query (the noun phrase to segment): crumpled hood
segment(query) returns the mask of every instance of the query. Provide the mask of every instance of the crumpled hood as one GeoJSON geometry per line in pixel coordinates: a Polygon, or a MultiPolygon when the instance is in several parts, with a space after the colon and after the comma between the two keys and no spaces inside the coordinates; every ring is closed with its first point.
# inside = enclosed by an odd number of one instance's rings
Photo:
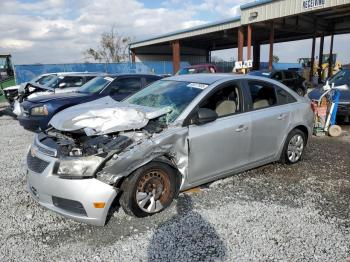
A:
{"type": "Polygon", "coordinates": [[[52,126],[56,129],[62,131],[74,131],[84,129],[87,136],[100,135],[122,131],[139,129],[147,125],[149,120],[156,118],[170,112],[169,108],[161,108],[161,109],[136,105],[115,101],[109,96],[97,100],[68,108],[56,114],[48,124],[52,126]]]}

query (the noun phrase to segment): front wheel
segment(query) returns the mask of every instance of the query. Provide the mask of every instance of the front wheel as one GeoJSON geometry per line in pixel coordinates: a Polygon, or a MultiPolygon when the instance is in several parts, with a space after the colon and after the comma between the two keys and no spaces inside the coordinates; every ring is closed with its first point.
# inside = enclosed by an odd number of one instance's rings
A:
{"type": "Polygon", "coordinates": [[[120,204],[126,213],[138,217],[143,217],[155,214],[164,210],[172,203],[176,190],[176,182],[174,170],[169,166],[163,163],[157,162],[151,162],[136,170],[133,174],[126,178],[122,185],[121,189],[123,190],[120,200],[120,204]]]}
{"type": "Polygon", "coordinates": [[[301,158],[304,151],[305,146],[306,142],[306,138],[304,133],[298,129],[293,129],[290,133],[287,138],[284,146],[281,158],[281,162],[288,164],[293,164],[298,162],[301,158]]]}

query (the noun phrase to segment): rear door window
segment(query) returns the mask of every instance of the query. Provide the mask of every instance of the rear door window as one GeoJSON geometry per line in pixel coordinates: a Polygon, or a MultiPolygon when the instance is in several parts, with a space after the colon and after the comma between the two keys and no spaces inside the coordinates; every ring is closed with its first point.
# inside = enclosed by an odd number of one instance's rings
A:
{"type": "Polygon", "coordinates": [[[197,69],[197,73],[209,73],[208,69],[205,67],[201,67],[197,69]]]}
{"type": "Polygon", "coordinates": [[[145,86],[147,86],[155,81],[159,80],[159,78],[157,77],[147,77],[143,78],[145,79],[145,86]]]}
{"type": "Polygon", "coordinates": [[[288,80],[296,78],[294,72],[290,71],[284,71],[285,80],[288,80]]]}
{"type": "Polygon", "coordinates": [[[275,72],[272,77],[272,79],[274,79],[278,81],[281,81],[282,79],[282,72],[275,72]]]}
{"type": "Polygon", "coordinates": [[[255,110],[271,107],[277,105],[277,101],[276,94],[274,86],[268,83],[260,81],[248,81],[248,86],[250,91],[252,103],[252,109],[255,110]]]}
{"type": "Polygon", "coordinates": [[[61,83],[66,83],[66,87],[78,87],[83,85],[83,77],[79,76],[67,76],[63,78],[60,82],[61,83]]]}
{"type": "Polygon", "coordinates": [[[278,103],[280,105],[288,104],[289,103],[293,103],[297,101],[292,95],[282,88],[275,86],[277,95],[278,103]]]}
{"type": "Polygon", "coordinates": [[[141,78],[139,77],[127,77],[118,79],[112,84],[111,89],[111,94],[120,93],[120,94],[127,93],[134,93],[140,90],[141,88],[141,78]]]}
{"type": "Polygon", "coordinates": [[[235,82],[232,82],[221,87],[212,94],[201,103],[200,108],[206,108],[211,109],[217,113],[219,118],[235,114],[242,112],[242,104],[239,84],[235,82]]]}
{"type": "Polygon", "coordinates": [[[86,76],[85,81],[87,82],[91,80],[97,76],[86,76]]]}

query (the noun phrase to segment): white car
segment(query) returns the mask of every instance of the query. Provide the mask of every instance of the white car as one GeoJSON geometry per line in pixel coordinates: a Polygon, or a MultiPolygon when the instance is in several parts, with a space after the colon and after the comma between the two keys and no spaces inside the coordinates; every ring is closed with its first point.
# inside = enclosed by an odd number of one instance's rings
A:
{"type": "Polygon", "coordinates": [[[62,73],[50,73],[41,75],[28,82],[13,86],[5,88],[4,93],[5,97],[12,107],[15,114],[18,115],[20,114],[20,103],[28,98],[46,95],[54,93],[64,93],[76,91],[78,88],[98,75],[100,73],[91,73],[66,72],[62,73]]]}

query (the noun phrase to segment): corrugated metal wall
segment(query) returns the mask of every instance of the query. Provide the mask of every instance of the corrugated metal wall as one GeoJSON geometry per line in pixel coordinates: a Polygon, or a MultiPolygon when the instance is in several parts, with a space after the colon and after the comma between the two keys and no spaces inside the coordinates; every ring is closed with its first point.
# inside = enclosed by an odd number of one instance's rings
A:
{"type": "Polygon", "coordinates": [[[146,40],[139,43],[132,43],[130,46],[131,49],[140,47],[150,45],[166,42],[169,42],[175,40],[182,39],[205,34],[224,30],[239,27],[240,25],[240,21],[233,21],[235,22],[230,22],[222,24],[210,26],[206,27],[208,28],[203,28],[191,31],[185,32],[167,36],[156,38],[157,39],[146,40]]]}
{"type": "MultiPolygon", "coordinates": [[[[102,63],[93,63],[71,64],[61,64],[19,65],[14,65],[15,72],[16,84],[20,84],[31,80],[35,77],[42,74],[46,73],[69,72],[97,72],[114,74],[121,73],[139,73],[162,74],[173,74],[173,63],[169,61],[144,61],[146,62],[132,63],[112,63],[108,64],[102,63]]],[[[190,64],[187,62],[181,62],[180,67],[182,68],[187,66],[190,64]]]]}
{"type": "Polygon", "coordinates": [[[311,12],[312,11],[332,7],[338,6],[339,5],[350,4],[350,0],[325,0],[325,4],[321,7],[309,9],[304,9],[303,4],[303,0],[277,0],[272,2],[257,6],[246,9],[241,11],[241,23],[243,24],[254,23],[272,19],[294,15],[301,13],[311,12]],[[252,12],[258,12],[258,17],[252,20],[250,17],[252,12]]]}

